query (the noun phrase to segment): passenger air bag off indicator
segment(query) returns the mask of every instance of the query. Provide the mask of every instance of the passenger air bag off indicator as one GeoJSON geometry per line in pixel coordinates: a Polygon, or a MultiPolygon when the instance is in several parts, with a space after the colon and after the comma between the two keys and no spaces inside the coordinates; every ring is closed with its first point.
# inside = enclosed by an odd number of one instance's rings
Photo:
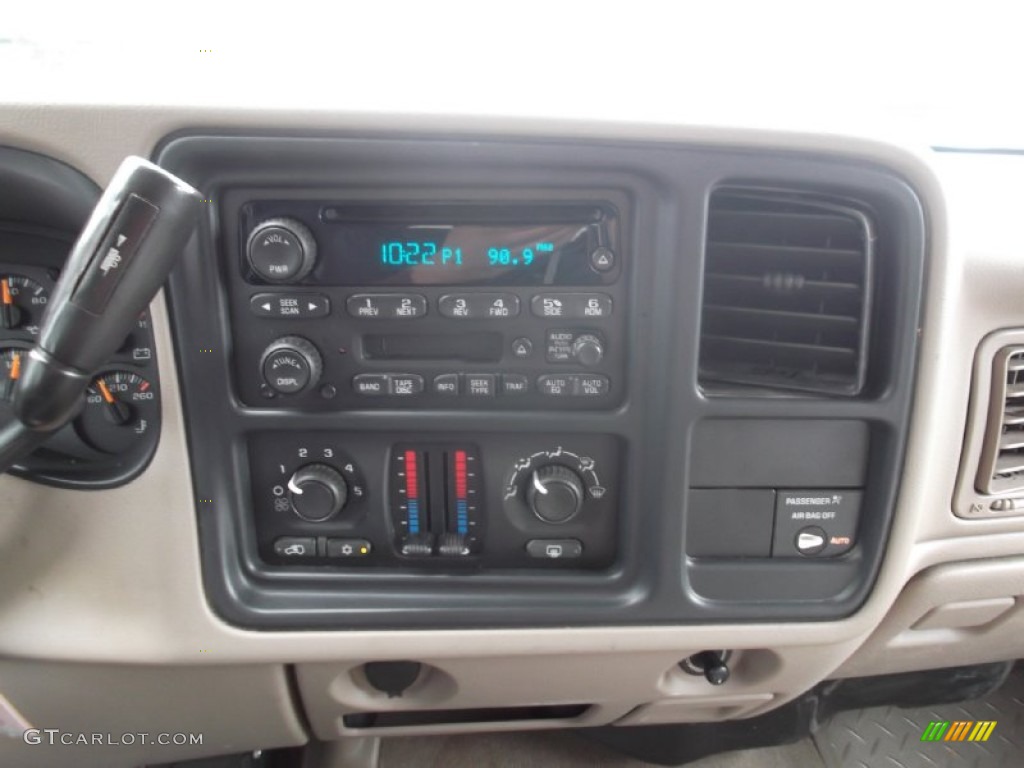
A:
{"type": "Polygon", "coordinates": [[[781,490],[776,492],[775,520],[772,553],[774,557],[834,557],[848,552],[855,544],[863,493],[859,490],[837,489],[781,490]]]}

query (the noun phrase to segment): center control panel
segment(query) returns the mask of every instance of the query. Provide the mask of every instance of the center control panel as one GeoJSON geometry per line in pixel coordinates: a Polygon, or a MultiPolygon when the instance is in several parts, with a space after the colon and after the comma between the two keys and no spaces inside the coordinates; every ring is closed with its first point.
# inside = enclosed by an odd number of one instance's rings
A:
{"type": "Polygon", "coordinates": [[[240,206],[229,244],[228,272],[234,342],[234,373],[241,400],[248,406],[310,410],[413,409],[610,409],[625,397],[626,254],[621,237],[621,211],[599,198],[585,203],[378,203],[250,198],[240,206]]]}

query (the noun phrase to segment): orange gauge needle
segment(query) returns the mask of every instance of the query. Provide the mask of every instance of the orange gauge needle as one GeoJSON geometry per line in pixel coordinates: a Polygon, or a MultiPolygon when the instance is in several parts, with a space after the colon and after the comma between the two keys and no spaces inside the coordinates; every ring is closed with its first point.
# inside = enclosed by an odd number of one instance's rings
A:
{"type": "Polygon", "coordinates": [[[10,380],[14,381],[18,380],[20,376],[21,358],[21,353],[15,353],[12,357],[10,372],[10,380]]]}
{"type": "Polygon", "coordinates": [[[115,403],[115,399],[109,390],[105,382],[100,378],[97,382],[98,389],[106,403],[111,404],[115,403]]]}
{"type": "Polygon", "coordinates": [[[2,293],[2,305],[0,305],[0,315],[2,315],[2,326],[6,329],[13,329],[18,325],[20,318],[18,310],[14,302],[10,287],[8,278],[3,278],[0,282],[0,293],[2,293]]]}

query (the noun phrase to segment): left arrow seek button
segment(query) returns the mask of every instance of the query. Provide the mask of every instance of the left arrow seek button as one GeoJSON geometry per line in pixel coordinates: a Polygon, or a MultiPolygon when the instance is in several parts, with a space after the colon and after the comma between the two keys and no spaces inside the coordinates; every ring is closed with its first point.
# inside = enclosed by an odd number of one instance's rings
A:
{"type": "Polygon", "coordinates": [[[300,294],[268,292],[253,295],[250,299],[250,309],[253,314],[262,317],[270,317],[284,319],[303,319],[323,317],[330,314],[330,301],[327,296],[320,294],[300,294]]]}

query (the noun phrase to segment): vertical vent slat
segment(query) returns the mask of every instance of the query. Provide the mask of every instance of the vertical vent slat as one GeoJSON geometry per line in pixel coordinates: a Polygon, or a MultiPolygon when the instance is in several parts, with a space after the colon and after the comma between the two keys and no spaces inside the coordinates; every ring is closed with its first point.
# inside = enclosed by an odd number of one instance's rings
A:
{"type": "Polygon", "coordinates": [[[708,215],[700,367],[701,382],[706,390],[717,382],[753,385],[765,389],[781,389],[850,396],[859,395],[864,385],[874,237],[871,219],[856,206],[824,197],[782,191],[723,189],[712,195],[708,215]]]}
{"type": "Polygon", "coordinates": [[[993,364],[993,379],[989,414],[978,477],[978,490],[990,494],[1024,491],[1024,347],[1006,347],[998,353],[993,364]]]}

